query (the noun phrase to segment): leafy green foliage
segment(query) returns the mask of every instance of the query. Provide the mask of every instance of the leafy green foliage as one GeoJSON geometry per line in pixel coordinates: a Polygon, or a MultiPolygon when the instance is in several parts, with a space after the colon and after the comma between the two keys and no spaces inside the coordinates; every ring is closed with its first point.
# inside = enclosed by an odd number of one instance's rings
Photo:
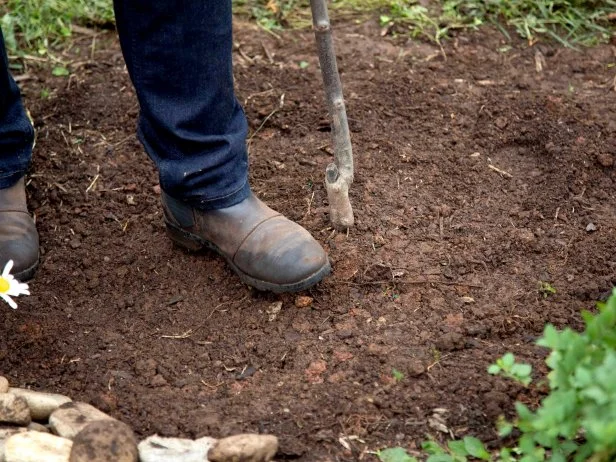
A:
{"type": "Polygon", "coordinates": [[[548,452],[551,460],[585,460],[591,456],[594,462],[611,460],[616,456],[616,289],[607,302],[598,304],[599,313],[595,315],[585,312],[583,317],[587,328],[580,334],[568,328],[560,332],[550,325],[546,326],[544,333],[538,344],[552,350],[545,362],[551,370],[548,376],[550,392],[534,413],[521,403],[515,403],[518,417],[514,424],[522,433],[517,449],[529,462],[546,460],[548,452]]]}
{"type": "MultiPolygon", "coordinates": [[[[537,344],[551,350],[545,364],[551,369],[547,377],[549,392],[534,412],[521,402],[515,402],[516,417],[511,423],[502,418],[497,423],[498,434],[503,438],[512,436],[515,428],[518,435],[513,448],[504,447],[497,453],[491,454],[480,440],[468,435],[461,440],[449,441],[445,447],[432,439],[421,444],[428,462],[465,462],[469,459],[510,462],[577,461],[606,462],[616,460],[616,287],[607,302],[598,304],[598,314],[582,312],[585,328],[581,333],[568,328],[561,331],[548,324],[537,344]]],[[[516,363],[513,353],[507,353],[488,368],[489,374],[500,374],[528,386],[531,381],[532,366],[516,363]]],[[[399,459],[380,459],[389,462],[399,459]]]]}
{"type": "Polygon", "coordinates": [[[503,375],[503,376],[514,380],[526,386],[528,386],[532,380],[531,376],[532,372],[532,368],[530,365],[516,362],[515,357],[512,353],[507,353],[501,358],[497,359],[495,363],[488,367],[488,373],[492,375],[503,375]]]}
{"type": "Polygon", "coordinates": [[[73,24],[90,25],[103,25],[112,23],[113,19],[112,0],[7,0],[0,2],[0,21],[8,50],[12,53],[16,53],[21,49],[29,51],[33,50],[42,55],[46,54],[51,46],[66,38],[71,36],[73,24]]]}
{"type": "Polygon", "coordinates": [[[377,452],[377,456],[381,462],[417,462],[416,458],[409,455],[406,450],[400,447],[390,448],[382,450],[377,452]]]}

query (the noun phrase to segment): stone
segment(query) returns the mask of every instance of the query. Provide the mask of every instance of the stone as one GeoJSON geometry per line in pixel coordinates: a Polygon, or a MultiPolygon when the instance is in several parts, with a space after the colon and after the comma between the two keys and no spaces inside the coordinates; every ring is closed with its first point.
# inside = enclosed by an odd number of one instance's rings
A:
{"type": "Polygon", "coordinates": [[[113,418],[102,412],[89,404],[81,402],[69,402],[62,405],[52,413],[49,419],[49,423],[53,432],[58,435],[65,438],[72,439],[91,422],[102,420],[114,420],[113,418]]]}
{"type": "Polygon", "coordinates": [[[28,431],[34,431],[46,433],[50,433],[50,432],[49,428],[44,425],[41,424],[36,422],[32,422],[27,426],[28,431]]]}
{"type": "Polygon", "coordinates": [[[72,401],[69,397],[59,394],[39,392],[21,388],[10,388],[9,393],[25,399],[29,407],[32,420],[43,421],[47,420],[53,411],[63,404],[72,401]]]}
{"type": "Polygon", "coordinates": [[[140,462],[206,462],[208,453],[218,440],[206,437],[195,440],[162,437],[157,435],[153,435],[142,441],[138,446],[140,462]]]}
{"type": "Polygon", "coordinates": [[[15,434],[25,432],[28,430],[23,427],[11,427],[9,428],[0,428],[0,462],[5,462],[4,453],[4,449],[6,440],[15,434]]]}
{"type": "Polygon", "coordinates": [[[221,439],[208,453],[209,462],[268,462],[273,459],[278,449],[278,438],[272,435],[240,434],[221,439]]]}
{"type": "Polygon", "coordinates": [[[9,393],[0,394],[0,423],[8,423],[27,426],[31,421],[30,410],[25,399],[22,398],[9,393]]]}
{"type": "Polygon", "coordinates": [[[72,444],[70,440],[46,433],[36,432],[26,432],[17,434],[12,436],[6,441],[4,451],[5,462],[68,462],[72,444]]]}
{"type": "Polygon", "coordinates": [[[138,462],[139,457],[136,438],[131,428],[127,425],[119,421],[109,420],[99,420],[89,424],[75,436],[70,454],[69,462],[138,462]]]}
{"type": "Polygon", "coordinates": [[[0,393],[7,393],[9,389],[9,383],[7,379],[5,377],[1,376],[0,377],[0,393]]]}
{"type": "Polygon", "coordinates": [[[604,152],[600,152],[602,153],[597,153],[596,157],[599,164],[604,167],[613,167],[614,165],[614,158],[611,154],[604,152]]]}

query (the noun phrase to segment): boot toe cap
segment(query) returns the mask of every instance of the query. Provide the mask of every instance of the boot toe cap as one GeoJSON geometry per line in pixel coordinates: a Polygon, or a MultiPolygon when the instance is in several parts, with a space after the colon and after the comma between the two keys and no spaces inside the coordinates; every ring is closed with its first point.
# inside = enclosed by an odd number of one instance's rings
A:
{"type": "Polygon", "coordinates": [[[234,263],[245,273],[251,277],[267,283],[281,286],[297,284],[304,282],[315,283],[329,273],[329,261],[326,253],[319,243],[302,227],[279,215],[263,223],[244,241],[236,253],[234,263]],[[316,278],[315,282],[310,280],[316,278]]]}

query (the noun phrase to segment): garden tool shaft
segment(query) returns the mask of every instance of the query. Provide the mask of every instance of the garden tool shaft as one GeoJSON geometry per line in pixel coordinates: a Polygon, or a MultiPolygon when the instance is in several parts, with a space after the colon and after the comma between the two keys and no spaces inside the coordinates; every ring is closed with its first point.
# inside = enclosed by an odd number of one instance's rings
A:
{"type": "Polygon", "coordinates": [[[330,116],[332,120],[331,125],[334,148],[334,162],[327,165],[325,181],[330,209],[330,220],[335,228],[341,230],[347,229],[353,225],[354,221],[353,211],[349,200],[348,192],[354,176],[353,156],[347,117],[340,79],[337,65],[327,7],[326,0],[310,0],[314,28],[321,70],[330,116]]]}

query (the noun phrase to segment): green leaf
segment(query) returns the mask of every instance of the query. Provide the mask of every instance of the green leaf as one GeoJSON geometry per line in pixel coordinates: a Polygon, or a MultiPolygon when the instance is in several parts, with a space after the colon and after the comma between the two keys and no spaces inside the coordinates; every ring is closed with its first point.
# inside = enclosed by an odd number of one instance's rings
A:
{"type": "Polygon", "coordinates": [[[424,451],[430,455],[437,455],[444,454],[446,453],[445,449],[440,446],[436,441],[429,440],[421,443],[421,446],[424,451]]]}
{"type": "Polygon", "coordinates": [[[398,370],[394,368],[392,370],[392,375],[395,381],[400,381],[404,379],[404,374],[398,370]]]}
{"type": "Polygon", "coordinates": [[[502,418],[498,420],[497,425],[498,433],[499,437],[504,438],[510,435],[513,430],[514,426],[511,422],[509,422],[503,418],[502,418]]]}
{"type": "Polygon", "coordinates": [[[405,449],[400,447],[395,447],[382,450],[383,451],[378,451],[377,456],[381,462],[417,462],[416,458],[409,455],[405,449]]]}
{"type": "Polygon", "coordinates": [[[500,373],[501,371],[501,367],[496,364],[493,364],[489,366],[487,372],[492,375],[496,375],[500,373]]]}
{"type": "Polygon", "coordinates": [[[553,325],[549,324],[545,326],[543,335],[537,342],[538,345],[546,347],[553,349],[557,349],[559,345],[559,333],[553,325]]]}
{"type": "Polygon", "coordinates": [[[469,455],[469,454],[465,446],[465,445],[464,441],[460,440],[450,440],[452,441],[448,441],[447,445],[452,454],[456,455],[457,456],[465,457],[469,455]]]}
{"type": "Polygon", "coordinates": [[[306,61],[300,61],[299,64],[298,63],[300,69],[307,69],[305,68],[309,67],[309,63],[306,61]]]}
{"type": "Polygon", "coordinates": [[[490,460],[490,455],[486,449],[483,443],[478,439],[470,436],[466,436],[463,440],[465,447],[466,451],[472,456],[484,460],[490,460]]]}
{"type": "Polygon", "coordinates": [[[447,454],[436,454],[429,456],[426,460],[426,462],[455,462],[454,458],[451,455],[447,454]]]}
{"type": "Polygon", "coordinates": [[[515,362],[515,357],[512,353],[508,352],[501,358],[502,364],[503,369],[508,370],[512,367],[515,362]]]}
{"type": "Polygon", "coordinates": [[[59,66],[55,66],[52,71],[52,75],[57,76],[67,76],[70,74],[69,70],[65,67],[59,66]]]}

